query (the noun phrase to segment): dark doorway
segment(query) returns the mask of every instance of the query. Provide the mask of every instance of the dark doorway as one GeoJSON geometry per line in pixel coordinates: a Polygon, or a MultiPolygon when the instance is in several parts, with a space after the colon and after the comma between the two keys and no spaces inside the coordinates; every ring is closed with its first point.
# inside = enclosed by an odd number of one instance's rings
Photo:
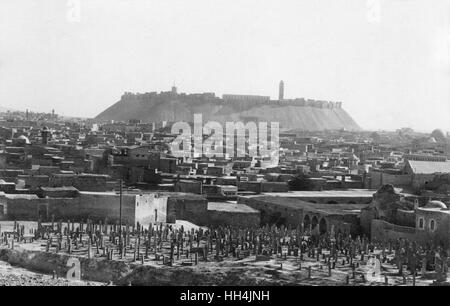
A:
{"type": "Polygon", "coordinates": [[[38,205],[38,219],[42,221],[47,221],[48,219],[48,209],[47,205],[38,205]]]}
{"type": "Polygon", "coordinates": [[[312,226],[312,230],[314,230],[318,224],[318,219],[315,215],[312,219],[312,223],[311,221],[312,226]]]}
{"type": "Polygon", "coordinates": [[[321,235],[326,234],[327,232],[327,224],[325,219],[323,217],[320,221],[319,226],[319,231],[321,235]]]}
{"type": "Polygon", "coordinates": [[[311,221],[309,215],[306,215],[304,218],[303,222],[303,226],[304,230],[308,231],[310,229],[311,221]]]}

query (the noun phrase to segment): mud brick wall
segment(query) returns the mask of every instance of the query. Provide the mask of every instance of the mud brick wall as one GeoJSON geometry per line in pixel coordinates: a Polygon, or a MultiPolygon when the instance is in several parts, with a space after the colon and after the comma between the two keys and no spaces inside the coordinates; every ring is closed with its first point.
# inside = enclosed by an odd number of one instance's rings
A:
{"type": "Polygon", "coordinates": [[[55,174],[60,172],[60,167],[58,166],[43,166],[41,165],[38,170],[38,174],[44,175],[48,175],[55,174]]]}
{"type": "Polygon", "coordinates": [[[170,173],[175,173],[176,168],[177,164],[177,160],[172,158],[160,158],[159,160],[158,167],[159,165],[158,170],[163,172],[170,173]]]}
{"type": "MultiPolygon", "coordinates": [[[[119,222],[120,200],[120,195],[85,194],[81,193],[77,199],[79,200],[78,209],[70,210],[71,214],[85,219],[88,218],[100,221],[104,221],[106,217],[112,222],[119,222]]],[[[135,221],[135,195],[124,195],[122,201],[122,223],[133,225],[135,221]]]]}
{"type": "Polygon", "coordinates": [[[167,203],[167,218],[171,220],[185,220],[193,223],[199,225],[206,225],[208,222],[208,209],[207,211],[208,204],[207,200],[201,197],[195,198],[169,197],[167,203]]]}
{"type": "Polygon", "coordinates": [[[416,221],[416,215],[414,211],[407,211],[398,209],[396,213],[396,224],[401,226],[414,227],[415,227],[416,221]]]}
{"type": "Polygon", "coordinates": [[[25,182],[25,187],[31,189],[36,189],[40,187],[49,187],[50,185],[50,180],[49,176],[45,175],[32,175],[24,176],[26,175],[22,175],[17,178],[19,179],[23,179],[25,182]]]}
{"type": "Polygon", "coordinates": [[[260,193],[261,191],[261,186],[260,182],[238,182],[237,184],[239,192],[240,191],[251,191],[256,193],[260,193]]]}
{"type": "Polygon", "coordinates": [[[157,194],[149,194],[147,195],[141,195],[136,197],[136,222],[142,225],[147,226],[151,223],[160,222],[175,223],[174,215],[168,218],[167,213],[167,196],[160,196],[157,194]]]}
{"type": "Polygon", "coordinates": [[[52,176],[50,185],[53,187],[63,187],[72,186],[76,188],[81,191],[105,191],[109,190],[107,183],[108,176],[100,175],[83,175],[60,174],[52,176]]]}
{"type": "Polygon", "coordinates": [[[15,182],[19,175],[23,175],[25,171],[21,170],[15,170],[11,169],[11,170],[6,169],[4,170],[0,170],[0,178],[8,182],[15,182]]]}
{"type": "Polygon", "coordinates": [[[37,192],[38,196],[43,198],[47,197],[54,198],[73,198],[77,196],[78,194],[78,190],[74,188],[57,188],[53,189],[41,189],[37,192]]]}
{"type": "Polygon", "coordinates": [[[26,198],[7,198],[7,219],[10,220],[35,221],[39,218],[39,213],[40,209],[46,215],[46,208],[48,204],[47,200],[45,199],[34,198],[30,199],[26,198]]]}
{"type": "Polygon", "coordinates": [[[1,184],[0,185],[0,191],[2,191],[6,193],[15,193],[16,185],[13,183],[7,183],[9,182],[1,184]]]}
{"type": "Polygon", "coordinates": [[[7,220],[7,202],[6,197],[5,197],[3,192],[0,192],[0,220],[7,220]]]}
{"type": "Polygon", "coordinates": [[[288,184],[285,182],[261,182],[261,192],[288,192],[289,190],[288,184]]]}
{"type": "Polygon", "coordinates": [[[75,178],[73,185],[76,188],[81,191],[108,191],[107,184],[108,177],[99,175],[97,176],[92,175],[92,176],[88,175],[90,176],[79,176],[75,178]]]}
{"type": "Polygon", "coordinates": [[[75,175],[69,174],[59,174],[57,175],[53,175],[50,180],[50,186],[53,187],[62,187],[73,186],[74,184],[75,179],[75,175]]]}
{"type": "Polygon", "coordinates": [[[177,192],[182,192],[191,193],[200,194],[202,189],[202,183],[199,181],[177,181],[179,182],[175,183],[174,190],[177,192]]]}
{"type": "Polygon", "coordinates": [[[261,224],[280,224],[289,225],[293,227],[296,227],[300,225],[304,217],[304,213],[302,208],[296,208],[286,207],[273,203],[262,201],[255,199],[242,197],[238,197],[238,204],[244,204],[256,210],[260,211],[261,224]]]}
{"type": "Polygon", "coordinates": [[[208,223],[209,226],[217,225],[230,226],[235,226],[242,227],[243,223],[247,227],[260,227],[260,212],[243,212],[215,210],[208,210],[208,214],[209,218],[208,223]]]}

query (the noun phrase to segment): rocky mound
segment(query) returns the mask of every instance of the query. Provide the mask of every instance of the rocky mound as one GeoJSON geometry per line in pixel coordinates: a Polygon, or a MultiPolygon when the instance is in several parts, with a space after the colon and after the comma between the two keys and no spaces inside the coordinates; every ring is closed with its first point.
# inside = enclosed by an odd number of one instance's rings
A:
{"type": "Polygon", "coordinates": [[[342,107],[325,108],[310,106],[281,105],[276,103],[256,105],[252,104],[242,106],[223,103],[221,99],[214,97],[210,98],[200,97],[196,99],[191,97],[185,98],[179,95],[175,96],[166,95],[126,94],[116,103],[98,115],[96,120],[107,121],[111,120],[124,121],[135,119],[145,122],[160,122],[165,121],[172,122],[181,121],[192,122],[194,113],[202,113],[204,123],[210,120],[222,122],[231,121],[248,121],[279,122],[282,129],[295,129],[313,131],[346,129],[351,131],[360,130],[359,126],[342,107]]]}

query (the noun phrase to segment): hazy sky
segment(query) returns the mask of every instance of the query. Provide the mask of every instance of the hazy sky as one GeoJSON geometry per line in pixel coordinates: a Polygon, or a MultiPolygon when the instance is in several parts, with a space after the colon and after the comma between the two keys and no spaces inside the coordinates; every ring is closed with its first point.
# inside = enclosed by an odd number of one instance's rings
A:
{"type": "Polygon", "coordinates": [[[0,0],[0,106],[50,112],[53,107],[60,114],[78,116],[94,116],[118,100],[124,91],[141,92],[169,90],[174,81],[181,92],[206,92],[269,95],[276,99],[279,79],[286,81],[285,98],[300,97],[342,101],[345,108],[364,129],[394,129],[407,126],[426,131],[439,127],[450,132],[450,1],[446,0],[243,0],[42,0],[0,0]]]}

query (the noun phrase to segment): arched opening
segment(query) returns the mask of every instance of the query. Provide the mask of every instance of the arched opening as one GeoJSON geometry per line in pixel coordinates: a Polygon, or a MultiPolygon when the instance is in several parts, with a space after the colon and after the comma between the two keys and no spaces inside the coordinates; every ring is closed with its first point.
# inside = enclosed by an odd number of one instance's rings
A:
{"type": "Polygon", "coordinates": [[[328,201],[327,204],[338,204],[338,202],[334,201],[328,201]]]}
{"type": "Polygon", "coordinates": [[[320,235],[326,234],[327,232],[327,224],[325,218],[322,218],[319,223],[319,231],[320,235]]]}
{"type": "Polygon", "coordinates": [[[425,225],[424,227],[424,218],[419,218],[419,220],[418,225],[419,229],[424,229],[425,225]]]}
{"type": "Polygon", "coordinates": [[[260,220],[261,224],[267,224],[268,222],[269,221],[265,219],[267,218],[266,212],[265,210],[261,210],[260,213],[260,220]]]}
{"type": "Polygon", "coordinates": [[[315,215],[312,219],[311,223],[312,227],[311,225],[312,230],[314,230],[318,224],[318,219],[315,215]]]}
{"type": "Polygon", "coordinates": [[[276,212],[269,215],[268,216],[268,224],[273,225],[281,226],[282,225],[286,225],[286,218],[282,216],[281,212],[276,212]]]}
{"type": "Polygon", "coordinates": [[[311,221],[309,215],[306,215],[304,218],[303,222],[303,226],[304,230],[309,230],[311,223],[311,221]]]}
{"type": "Polygon", "coordinates": [[[433,233],[436,229],[436,224],[435,220],[432,219],[430,222],[430,229],[433,233]]]}

